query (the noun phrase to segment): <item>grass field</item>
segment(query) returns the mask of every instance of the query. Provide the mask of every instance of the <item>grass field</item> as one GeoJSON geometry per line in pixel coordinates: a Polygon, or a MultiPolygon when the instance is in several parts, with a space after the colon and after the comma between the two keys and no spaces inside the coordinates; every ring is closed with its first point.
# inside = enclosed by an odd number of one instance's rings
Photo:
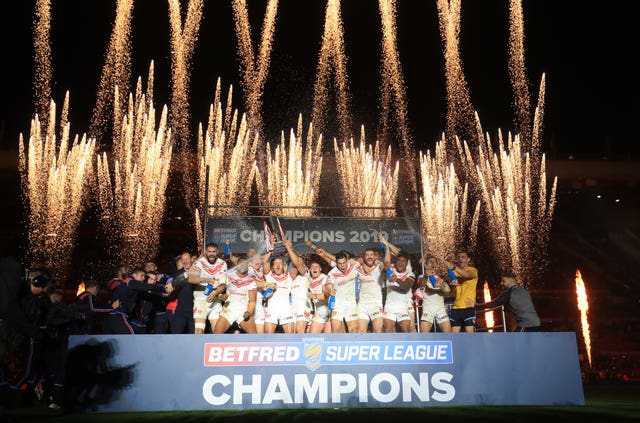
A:
{"type": "Polygon", "coordinates": [[[329,423],[353,423],[362,421],[371,422],[385,421],[390,423],[439,421],[439,423],[460,422],[536,422],[547,423],[551,421],[600,422],[640,422],[640,384],[604,384],[600,385],[584,385],[586,406],[484,406],[405,408],[387,408],[365,409],[361,408],[339,409],[294,409],[225,411],[126,412],[114,413],[77,413],[71,414],[49,409],[44,405],[36,407],[1,411],[0,422],[71,422],[112,423],[177,422],[194,423],[214,421],[219,422],[239,422],[252,421],[268,423],[275,422],[308,423],[320,422],[329,423]]]}

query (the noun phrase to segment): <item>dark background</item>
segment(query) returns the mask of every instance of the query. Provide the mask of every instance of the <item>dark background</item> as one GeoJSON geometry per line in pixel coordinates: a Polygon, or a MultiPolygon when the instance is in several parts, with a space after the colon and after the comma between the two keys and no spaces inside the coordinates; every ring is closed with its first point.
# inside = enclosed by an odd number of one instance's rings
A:
{"type": "MultiPolygon", "coordinates": [[[[631,12],[604,1],[564,1],[540,0],[523,2],[525,33],[525,58],[532,97],[536,98],[542,73],[547,77],[544,148],[551,157],[603,157],[627,159],[640,153],[630,122],[638,113],[638,82],[632,60],[636,40],[631,12]]],[[[71,105],[70,116],[74,133],[86,133],[115,13],[115,1],[52,1],[51,43],[55,102],[62,103],[65,91],[70,90],[71,105]]],[[[299,112],[307,119],[310,115],[313,85],[324,20],[325,1],[280,0],[271,66],[265,92],[264,116],[269,137],[275,137],[294,125],[299,112]]],[[[435,1],[399,1],[397,13],[398,44],[409,100],[408,109],[417,149],[431,148],[444,128],[446,105],[442,49],[435,1]]],[[[504,0],[463,2],[460,41],[463,64],[473,102],[487,131],[511,130],[514,116],[508,74],[508,2],[504,0]]],[[[2,2],[3,75],[1,114],[3,148],[15,148],[18,133],[28,132],[32,108],[33,58],[32,32],[34,1],[2,2]]],[[[230,1],[207,0],[193,61],[191,92],[192,127],[205,121],[217,78],[221,76],[224,88],[233,83],[237,106],[241,108],[236,43],[230,1]]],[[[354,107],[354,125],[364,124],[370,134],[374,132],[379,94],[380,20],[376,1],[348,0],[341,2],[345,42],[354,107]]],[[[137,0],[132,23],[132,78],[145,77],[151,60],[155,60],[156,102],[159,106],[168,102],[170,68],[168,8],[166,1],[137,0]]],[[[251,0],[248,5],[256,47],[266,1],[251,0]]]]}
{"type": "MultiPolygon", "coordinates": [[[[635,122],[639,114],[637,69],[632,65],[637,48],[636,21],[630,5],[599,1],[524,0],[525,56],[531,97],[535,101],[543,72],[547,82],[542,152],[546,153],[548,175],[560,178],[548,254],[550,263],[539,286],[532,290],[546,329],[579,331],[579,317],[576,310],[574,279],[577,268],[581,270],[592,299],[592,327],[599,352],[640,351],[640,279],[637,273],[640,263],[639,145],[635,122]]],[[[33,111],[33,1],[3,2],[0,26],[4,75],[0,108],[0,193],[3,197],[1,230],[3,246],[22,252],[26,249],[16,152],[19,133],[27,134],[33,111]]],[[[62,105],[65,91],[70,90],[72,134],[87,132],[115,11],[115,1],[64,0],[52,2],[52,28],[53,100],[62,105]]],[[[325,1],[281,0],[263,111],[266,140],[278,141],[280,132],[295,126],[299,112],[310,117],[316,66],[324,20],[325,1]]],[[[446,99],[442,50],[435,1],[399,0],[398,5],[398,47],[407,89],[409,119],[417,151],[432,149],[445,127],[446,99]]],[[[471,97],[487,132],[512,131],[514,115],[508,73],[508,1],[504,0],[463,1],[460,42],[462,59],[471,97]]],[[[193,59],[190,106],[192,128],[206,120],[218,76],[222,78],[223,88],[234,85],[234,106],[242,109],[235,36],[230,1],[207,0],[193,59]]],[[[380,38],[380,24],[376,1],[348,0],[341,4],[353,104],[354,125],[362,124],[372,136],[378,115],[380,38]]],[[[132,26],[132,78],[145,77],[151,60],[155,60],[155,98],[157,109],[169,101],[170,64],[168,11],[166,1],[142,0],[135,2],[132,26]]],[[[195,248],[194,232],[185,223],[183,201],[175,196],[175,182],[170,189],[158,260],[162,265],[184,248],[195,248]]],[[[88,209],[78,234],[72,285],[101,266],[104,248],[95,220],[95,210],[88,209]]],[[[251,0],[249,5],[255,49],[266,2],[251,0]]],[[[489,281],[494,290],[498,289],[498,280],[489,281]]]]}

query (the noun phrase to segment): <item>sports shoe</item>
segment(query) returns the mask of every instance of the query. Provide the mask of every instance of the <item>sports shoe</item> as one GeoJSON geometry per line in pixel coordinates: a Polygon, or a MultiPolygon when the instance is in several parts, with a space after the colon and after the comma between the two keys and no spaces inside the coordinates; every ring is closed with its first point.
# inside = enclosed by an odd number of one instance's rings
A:
{"type": "Polygon", "coordinates": [[[48,408],[53,409],[62,409],[60,408],[62,407],[57,404],[53,402],[50,404],[49,404],[48,408]]]}
{"type": "Polygon", "coordinates": [[[43,399],[44,395],[44,390],[41,384],[37,384],[34,389],[34,393],[39,402],[40,401],[43,399]]]}

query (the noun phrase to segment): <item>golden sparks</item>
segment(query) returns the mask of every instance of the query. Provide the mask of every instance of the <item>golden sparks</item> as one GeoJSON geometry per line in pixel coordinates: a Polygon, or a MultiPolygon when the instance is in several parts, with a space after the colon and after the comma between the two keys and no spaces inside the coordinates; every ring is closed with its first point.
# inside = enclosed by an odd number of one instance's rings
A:
{"type": "Polygon", "coordinates": [[[496,252],[499,265],[503,269],[511,269],[522,281],[524,286],[530,286],[543,264],[551,221],[554,210],[557,182],[555,177],[551,193],[547,198],[545,164],[544,154],[539,165],[541,170],[538,175],[532,174],[529,154],[523,150],[519,137],[509,135],[505,146],[501,132],[498,132],[498,150],[494,153],[488,135],[486,141],[486,152],[481,146],[479,155],[482,159],[476,168],[479,185],[486,208],[489,226],[488,234],[496,252]]]}
{"type": "Polygon", "coordinates": [[[401,142],[403,156],[409,158],[411,163],[414,156],[413,145],[409,128],[407,106],[406,91],[401,63],[396,44],[397,37],[396,18],[396,0],[379,0],[379,5],[382,28],[382,40],[381,71],[382,81],[380,106],[381,110],[379,129],[377,139],[388,140],[390,136],[390,114],[394,113],[395,121],[401,142]]]}
{"type": "Polygon", "coordinates": [[[524,20],[522,10],[522,0],[510,0],[509,5],[509,18],[510,22],[509,41],[509,61],[508,65],[511,83],[514,95],[515,118],[516,116],[515,129],[523,141],[526,141],[525,148],[528,150],[537,150],[540,145],[527,145],[531,138],[531,132],[532,124],[530,120],[530,98],[526,76],[524,40],[524,20]]]}
{"type": "Polygon", "coordinates": [[[461,186],[453,164],[446,164],[446,145],[444,137],[436,146],[433,158],[428,150],[426,155],[420,154],[421,195],[420,200],[424,250],[441,260],[451,258],[459,248],[474,251],[477,241],[477,232],[480,213],[480,201],[477,202],[472,213],[468,205],[469,197],[468,184],[461,186]]]}
{"type": "Polygon", "coordinates": [[[409,127],[406,92],[402,68],[397,48],[396,5],[396,0],[379,0],[379,7],[381,20],[382,36],[381,71],[381,99],[380,104],[381,112],[379,120],[377,138],[386,144],[391,138],[392,131],[389,115],[393,113],[396,134],[399,139],[404,164],[401,168],[406,171],[403,180],[407,181],[409,189],[408,196],[416,207],[417,191],[417,185],[416,174],[413,170],[415,166],[415,153],[409,127]]]}
{"type": "MultiPolygon", "coordinates": [[[[131,22],[133,11],[133,0],[117,0],[116,15],[100,80],[97,96],[96,104],[92,113],[89,132],[91,136],[96,138],[100,144],[109,122],[112,110],[118,103],[123,105],[126,101],[126,94],[129,90],[131,70],[131,22]],[[116,99],[112,98],[117,87],[121,97],[116,99]]],[[[114,137],[119,136],[114,133],[114,137]]],[[[116,120],[120,117],[116,116],[116,120]]]]}
{"type": "Polygon", "coordinates": [[[268,2],[262,28],[261,39],[257,61],[255,57],[251,37],[251,28],[249,22],[246,0],[234,0],[232,2],[236,34],[238,39],[238,52],[240,59],[240,73],[242,77],[242,87],[245,99],[245,106],[249,127],[252,131],[263,132],[262,109],[262,96],[269,69],[278,5],[278,0],[272,0],[268,2]]]}
{"type": "Polygon", "coordinates": [[[111,167],[106,152],[98,156],[98,200],[101,207],[103,227],[107,235],[112,237],[111,241],[120,244],[118,261],[125,261],[132,266],[156,258],[161,224],[165,208],[165,196],[172,153],[171,130],[167,124],[167,106],[163,108],[159,121],[156,121],[156,111],[153,104],[153,98],[142,93],[142,83],[139,77],[135,97],[130,94],[120,128],[114,128],[115,137],[112,153],[111,167]]]}
{"type": "Polygon", "coordinates": [[[464,73],[462,60],[460,56],[459,41],[461,0],[437,0],[437,6],[440,25],[440,31],[444,46],[445,71],[447,98],[447,113],[446,136],[453,139],[456,135],[469,142],[479,139],[475,124],[475,111],[473,107],[464,73]]]}
{"type": "Polygon", "coordinates": [[[380,148],[379,141],[373,147],[365,144],[364,128],[362,128],[359,147],[354,146],[353,138],[349,143],[343,142],[339,148],[338,143],[334,138],[334,149],[339,179],[343,194],[343,204],[347,207],[353,208],[350,212],[351,216],[370,217],[391,217],[396,215],[396,204],[398,189],[399,162],[392,164],[391,146],[388,147],[386,152],[380,148]]]}
{"type": "Polygon", "coordinates": [[[195,46],[202,17],[203,0],[189,0],[184,24],[182,18],[180,0],[171,0],[168,2],[169,8],[169,18],[171,33],[171,90],[170,113],[169,121],[172,128],[176,146],[179,153],[181,165],[186,170],[181,173],[183,181],[185,200],[188,209],[192,211],[197,207],[197,200],[198,194],[194,191],[198,188],[189,158],[191,154],[189,143],[191,137],[189,127],[189,87],[191,64],[191,60],[195,46]]]}
{"type": "Polygon", "coordinates": [[[266,208],[268,214],[286,216],[312,216],[314,212],[313,206],[317,206],[317,201],[320,177],[322,172],[322,159],[321,150],[322,140],[321,136],[315,137],[311,124],[307,133],[306,143],[303,143],[303,129],[302,117],[299,116],[297,131],[290,129],[288,151],[283,131],[280,142],[272,153],[270,142],[266,146],[267,163],[266,170],[266,175],[258,175],[257,184],[260,202],[264,206],[275,206],[284,208],[272,209],[266,208]]]}
{"type": "Polygon", "coordinates": [[[214,98],[214,102],[210,107],[208,122],[205,130],[199,125],[197,139],[199,163],[198,184],[199,204],[204,204],[205,200],[207,169],[209,182],[208,186],[207,201],[210,207],[207,214],[198,212],[195,216],[198,245],[202,245],[203,236],[201,223],[201,219],[205,216],[227,216],[237,214],[243,210],[237,208],[219,207],[232,205],[236,206],[249,205],[249,198],[251,194],[251,188],[257,167],[255,161],[256,150],[259,138],[258,133],[250,130],[245,115],[238,121],[237,110],[232,112],[232,87],[229,88],[226,107],[220,99],[221,82],[218,78],[214,98]]]}
{"type": "Polygon", "coordinates": [[[34,95],[36,112],[40,117],[41,123],[46,124],[48,120],[49,105],[51,98],[51,79],[52,75],[51,54],[51,47],[49,37],[51,26],[51,0],[37,0],[35,8],[35,13],[33,26],[34,30],[34,60],[35,64],[34,87],[34,95]]]}
{"type": "Polygon", "coordinates": [[[343,35],[343,26],[341,17],[339,0],[328,0],[325,12],[325,25],[318,62],[316,80],[314,86],[312,121],[315,137],[327,130],[328,114],[328,103],[330,99],[331,86],[330,77],[334,75],[337,92],[336,118],[339,125],[339,135],[341,140],[347,140],[351,138],[351,129],[352,121],[350,109],[351,98],[349,91],[349,82],[347,70],[347,59],[345,51],[343,35]]]}
{"type": "MultiPolygon", "coordinates": [[[[55,134],[56,104],[51,100],[48,114],[49,120],[45,133],[42,123],[37,115],[32,119],[29,139],[26,153],[22,133],[19,142],[19,166],[23,187],[24,203],[28,212],[28,236],[31,265],[45,265],[51,268],[58,279],[64,280],[67,276],[75,243],[77,228],[86,205],[87,183],[93,173],[92,163],[95,152],[95,141],[83,135],[81,139],[76,135],[70,144],[70,123],[62,118],[60,131],[61,135],[59,144],[55,134]]],[[[64,110],[68,110],[69,93],[66,92],[64,110]]]]}
{"type": "Polygon", "coordinates": [[[189,141],[189,104],[188,100],[191,60],[197,38],[202,16],[203,0],[190,0],[187,7],[187,12],[184,25],[181,16],[180,0],[172,0],[168,2],[169,8],[169,19],[171,32],[172,86],[170,108],[170,121],[174,131],[174,137],[179,140],[178,144],[182,146],[189,141]]]}

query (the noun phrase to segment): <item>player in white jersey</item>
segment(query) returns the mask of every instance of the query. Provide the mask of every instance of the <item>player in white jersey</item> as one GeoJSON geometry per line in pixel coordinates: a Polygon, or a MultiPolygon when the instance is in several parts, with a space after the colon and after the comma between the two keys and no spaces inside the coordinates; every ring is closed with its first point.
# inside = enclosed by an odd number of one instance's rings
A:
{"type": "Polygon", "coordinates": [[[294,316],[295,324],[295,333],[306,333],[311,319],[312,307],[311,300],[308,295],[309,291],[310,281],[309,273],[308,271],[304,274],[300,274],[293,279],[291,290],[291,304],[294,316]]]}
{"type": "Polygon", "coordinates": [[[256,332],[255,322],[253,316],[255,308],[257,288],[254,278],[248,272],[249,264],[245,258],[238,258],[236,266],[227,272],[227,285],[226,292],[228,298],[224,305],[219,318],[213,330],[214,334],[223,334],[230,328],[233,323],[237,323],[244,332],[252,334],[256,332]]]}
{"type": "Polygon", "coordinates": [[[268,300],[265,309],[265,317],[264,332],[268,334],[274,333],[278,324],[282,327],[284,333],[294,333],[294,318],[290,300],[290,296],[293,279],[299,274],[306,275],[306,268],[302,260],[294,251],[290,240],[284,240],[284,244],[290,259],[293,265],[289,271],[287,271],[283,257],[276,257],[271,260],[271,252],[264,255],[262,264],[264,273],[266,289],[272,289],[272,293],[264,297],[268,300]]]}
{"type": "MultiPolygon", "coordinates": [[[[403,251],[401,247],[398,247],[391,243],[380,233],[378,235],[381,245],[381,247],[384,246],[383,251],[383,261],[384,259],[384,255],[388,250],[392,257],[398,257],[399,253],[403,251]]],[[[412,273],[412,265],[410,259],[407,264],[407,270],[412,273]]]]}
{"type": "Polygon", "coordinates": [[[451,332],[451,325],[447,310],[445,305],[444,298],[450,291],[449,285],[436,273],[437,261],[435,257],[429,255],[425,262],[425,275],[418,276],[418,282],[419,290],[423,292],[422,297],[422,312],[420,320],[420,332],[431,332],[435,320],[438,325],[439,330],[443,332],[451,332]]]}
{"type": "Polygon", "coordinates": [[[412,293],[412,289],[415,279],[414,273],[407,269],[409,258],[407,254],[401,251],[398,253],[395,265],[391,263],[389,248],[386,248],[385,257],[385,264],[389,269],[386,284],[386,299],[384,307],[384,332],[396,332],[396,323],[401,332],[411,332],[411,321],[407,306],[410,300],[412,293]]]}
{"type": "Polygon", "coordinates": [[[328,299],[324,292],[324,287],[328,276],[322,272],[322,267],[320,263],[312,260],[309,265],[309,271],[310,279],[308,297],[312,300],[314,312],[309,330],[310,333],[330,333],[331,329],[330,314],[328,308],[328,299]]]}
{"type": "Polygon", "coordinates": [[[265,281],[264,274],[262,270],[262,256],[259,254],[254,252],[248,259],[249,263],[249,274],[253,277],[257,287],[256,300],[256,305],[254,313],[254,319],[257,333],[261,334],[264,333],[264,319],[265,319],[263,302],[264,298],[262,293],[265,288],[265,281]]]}
{"type": "Polygon", "coordinates": [[[226,286],[226,276],[227,266],[226,262],[217,257],[218,251],[218,246],[214,243],[210,243],[206,245],[204,253],[188,270],[188,280],[193,286],[194,308],[193,314],[194,318],[196,334],[203,334],[206,326],[206,321],[207,317],[213,330],[222,309],[223,302],[219,296],[225,292],[226,286]],[[209,295],[205,295],[205,290],[208,284],[211,284],[213,288],[209,295]]]}
{"type": "Polygon", "coordinates": [[[366,248],[362,262],[358,269],[358,275],[360,287],[358,307],[359,333],[366,333],[370,322],[372,332],[377,333],[381,333],[383,328],[383,282],[382,273],[385,269],[384,263],[376,260],[374,248],[366,248]]]}
{"type": "Polygon", "coordinates": [[[331,311],[331,327],[332,333],[345,333],[345,324],[349,333],[358,333],[358,317],[356,297],[356,280],[360,264],[354,260],[349,258],[346,252],[341,251],[335,255],[335,267],[328,273],[324,291],[326,297],[335,296],[335,302],[334,307],[331,311]]]}

